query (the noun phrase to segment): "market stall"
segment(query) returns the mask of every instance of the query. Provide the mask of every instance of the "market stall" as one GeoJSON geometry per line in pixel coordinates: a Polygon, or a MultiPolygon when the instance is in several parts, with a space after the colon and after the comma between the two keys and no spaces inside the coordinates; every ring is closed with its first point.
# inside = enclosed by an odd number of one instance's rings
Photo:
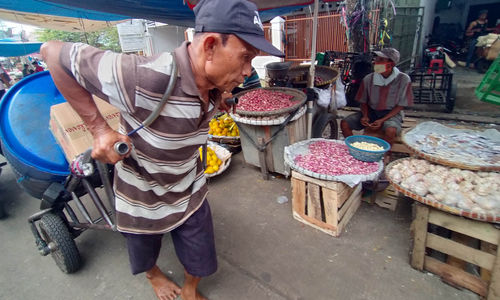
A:
{"type": "Polygon", "coordinates": [[[500,264],[499,258],[500,230],[498,226],[500,219],[500,136],[500,132],[490,129],[482,131],[470,129],[448,127],[434,122],[424,122],[404,134],[403,141],[417,157],[398,159],[386,167],[387,177],[396,190],[417,201],[415,218],[412,227],[414,241],[411,257],[411,265],[418,270],[426,270],[441,276],[444,281],[469,289],[482,296],[494,299],[493,294],[497,295],[500,284],[500,264]],[[438,252],[444,254],[440,261],[438,252]]]}
{"type": "Polygon", "coordinates": [[[385,152],[389,150],[389,145],[384,141],[378,138],[363,136],[352,136],[350,140],[342,141],[322,139],[310,139],[296,143],[285,148],[285,162],[292,170],[291,184],[292,188],[292,211],[295,219],[333,236],[339,236],[360,205],[361,201],[361,182],[375,180],[380,176],[384,166],[381,160],[385,152]]]}
{"type": "Polygon", "coordinates": [[[268,172],[274,172],[286,175],[290,172],[283,162],[284,147],[306,138],[305,108],[306,96],[303,92],[297,89],[278,87],[270,87],[268,88],[259,88],[241,92],[235,96],[240,99],[235,111],[231,115],[239,129],[243,154],[246,162],[260,168],[264,178],[268,178],[268,172]]]}

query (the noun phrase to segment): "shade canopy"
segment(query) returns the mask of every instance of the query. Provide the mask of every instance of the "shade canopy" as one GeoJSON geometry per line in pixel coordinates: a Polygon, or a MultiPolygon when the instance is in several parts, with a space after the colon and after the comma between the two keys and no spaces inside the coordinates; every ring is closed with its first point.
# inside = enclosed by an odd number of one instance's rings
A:
{"type": "Polygon", "coordinates": [[[60,30],[71,32],[90,32],[100,30],[110,26],[116,25],[117,23],[123,21],[99,21],[80,18],[67,17],[48,15],[44,14],[23,12],[0,9],[0,19],[2,20],[14,22],[29,25],[51,29],[60,30]]]}
{"type": "MultiPolygon", "coordinates": [[[[46,15],[98,21],[118,21],[133,18],[143,19],[160,22],[172,25],[192,27],[194,24],[194,15],[192,8],[199,0],[173,0],[169,1],[163,0],[87,0],[83,1],[65,0],[0,0],[0,9],[11,11],[22,12],[31,14],[46,15]]],[[[256,3],[260,11],[261,19],[264,21],[269,20],[276,16],[282,15],[298,9],[314,2],[307,0],[251,0],[256,3]]],[[[59,20],[44,19],[39,16],[39,20],[33,20],[28,24],[43,27],[49,27],[50,24],[58,24],[59,20]]],[[[26,18],[22,18],[18,17],[18,20],[9,20],[20,23],[26,23],[26,18]]],[[[91,26],[84,26],[91,31],[91,26]]],[[[331,0],[326,0],[325,2],[331,2],[331,0]]]]}
{"type": "Polygon", "coordinates": [[[9,57],[22,56],[34,53],[39,52],[41,47],[42,43],[36,42],[0,42],[0,57],[9,57]]]}

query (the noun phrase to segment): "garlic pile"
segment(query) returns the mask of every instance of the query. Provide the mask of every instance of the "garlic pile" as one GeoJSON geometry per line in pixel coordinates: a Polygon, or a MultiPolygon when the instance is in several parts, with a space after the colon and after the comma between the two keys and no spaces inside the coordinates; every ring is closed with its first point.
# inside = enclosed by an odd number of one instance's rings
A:
{"type": "Polygon", "coordinates": [[[384,148],[376,144],[367,142],[354,142],[350,145],[353,147],[364,150],[375,151],[380,151],[384,150],[384,148]]]}
{"type": "Polygon", "coordinates": [[[394,165],[387,173],[390,179],[405,189],[433,201],[438,201],[449,206],[453,206],[476,213],[483,213],[500,214],[500,173],[492,172],[478,172],[447,167],[430,163],[425,160],[412,158],[402,160],[394,165]]]}

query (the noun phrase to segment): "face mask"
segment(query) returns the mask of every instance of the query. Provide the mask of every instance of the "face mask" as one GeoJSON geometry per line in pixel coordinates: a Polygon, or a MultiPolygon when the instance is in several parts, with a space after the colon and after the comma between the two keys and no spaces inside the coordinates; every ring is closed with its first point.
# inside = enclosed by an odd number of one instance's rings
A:
{"type": "Polygon", "coordinates": [[[387,64],[385,63],[375,63],[374,66],[374,72],[378,73],[382,73],[386,72],[387,68],[387,64]]]}

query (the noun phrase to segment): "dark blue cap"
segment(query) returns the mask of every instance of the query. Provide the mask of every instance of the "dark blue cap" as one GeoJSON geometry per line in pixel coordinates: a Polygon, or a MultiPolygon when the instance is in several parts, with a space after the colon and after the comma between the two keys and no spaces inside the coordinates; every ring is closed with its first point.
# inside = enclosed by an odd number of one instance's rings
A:
{"type": "Polygon", "coordinates": [[[259,50],[278,57],[285,57],[284,53],[273,46],[270,42],[265,39],[262,23],[255,4],[247,0],[201,0],[194,8],[194,12],[196,17],[195,24],[195,32],[211,32],[233,34],[259,50]]]}

